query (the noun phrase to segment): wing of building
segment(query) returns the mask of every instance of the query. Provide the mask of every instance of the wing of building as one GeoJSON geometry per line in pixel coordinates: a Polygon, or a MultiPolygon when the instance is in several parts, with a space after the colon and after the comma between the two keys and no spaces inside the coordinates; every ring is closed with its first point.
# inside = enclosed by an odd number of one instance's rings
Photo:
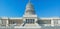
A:
{"type": "Polygon", "coordinates": [[[38,17],[35,12],[35,10],[33,4],[29,1],[26,6],[25,12],[23,16],[24,17],[16,17],[18,18],[14,17],[0,17],[0,28],[9,29],[7,28],[16,29],[20,28],[18,29],[22,28],[21,29],[23,28],[24,29],[30,29],[28,28],[33,29],[38,29],[43,28],[44,29],[44,27],[47,28],[45,27],[49,28],[47,27],[53,27],[60,26],[60,18],[59,17],[55,17],[45,18],[38,18],[38,17]]]}

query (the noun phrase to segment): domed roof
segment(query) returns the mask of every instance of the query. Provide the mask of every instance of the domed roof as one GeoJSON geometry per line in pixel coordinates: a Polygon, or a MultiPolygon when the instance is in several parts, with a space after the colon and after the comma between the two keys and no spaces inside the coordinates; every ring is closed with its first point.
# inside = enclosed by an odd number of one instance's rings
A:
{"type": "Polygon", "coordinates": [[[35,12],[33,4],[29,1],[27,5],[26,4],[26,9],[25,14],[31,15],[29,14],[35,14],[35,12]]]}
{"type": "Polygon", "coordinates": [[[33,7],[32,3],[30,1],[26,6],[26,8],[31,7],[29,8],[33,7]]]}

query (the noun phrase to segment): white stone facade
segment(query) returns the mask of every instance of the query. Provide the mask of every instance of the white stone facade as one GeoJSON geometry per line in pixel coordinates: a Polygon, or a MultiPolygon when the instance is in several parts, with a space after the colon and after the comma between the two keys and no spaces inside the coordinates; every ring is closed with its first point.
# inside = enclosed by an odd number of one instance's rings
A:
{"type": "Polygon", "coordinates": [[[38,18],[38,17],[35,12],[33,5],[29,2],[28,3],[26,7],[25,14],[24,13],[23,17],[17,17],[19,18],[14,17],[16,18],[10,17],[0,17],[0,27],[7,28],[13,28],[11,29],[16,28],[28,28],[26,29],[31,28],[32,28],[35,29],[33,28],[38,29],[36,28],[40,29],[41,27],[45,27],[50,26],[48,27],[52,26],[50,27],[59,26],[60,26],[60,18],[58,17],[45,18],[38,18]]]}

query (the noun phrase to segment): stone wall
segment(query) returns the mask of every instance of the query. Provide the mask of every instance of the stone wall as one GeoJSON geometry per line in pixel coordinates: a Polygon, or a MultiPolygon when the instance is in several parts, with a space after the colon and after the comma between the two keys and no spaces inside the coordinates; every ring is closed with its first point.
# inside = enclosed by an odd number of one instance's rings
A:
{"type": "Polygon", "coordinates": [[[0,29],[60,29],[60,26],[56,26],[54,27],[48,27],[36,28],[13,28],[7,27],[9,28],[5,27],[0,27],[0,29]]]}

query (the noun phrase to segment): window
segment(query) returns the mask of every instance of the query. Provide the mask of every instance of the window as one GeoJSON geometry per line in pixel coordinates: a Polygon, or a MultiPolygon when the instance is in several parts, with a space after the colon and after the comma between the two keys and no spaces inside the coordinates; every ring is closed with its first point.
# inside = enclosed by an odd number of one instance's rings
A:
{"type": "Polygon", "coordinates": [[[38,24],[51,24],[51,20],[38,20],[38,24]]]}

